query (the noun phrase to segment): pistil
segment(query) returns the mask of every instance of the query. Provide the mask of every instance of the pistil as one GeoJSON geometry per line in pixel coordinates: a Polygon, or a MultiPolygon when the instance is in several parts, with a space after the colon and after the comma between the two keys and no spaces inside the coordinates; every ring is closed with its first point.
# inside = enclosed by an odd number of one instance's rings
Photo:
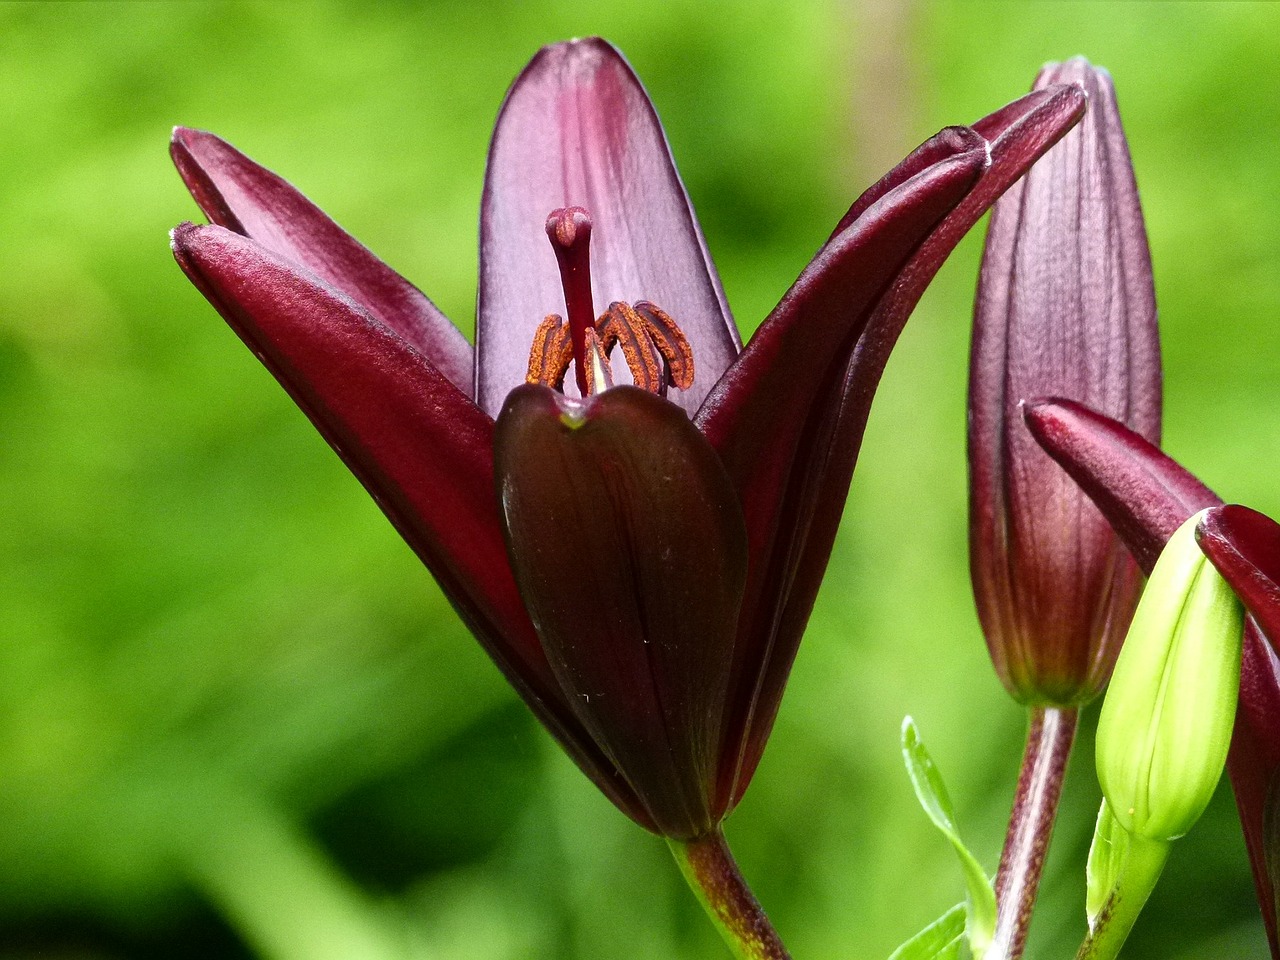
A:
{"type": "Polygon", "coordinates": [[[578,391],[584,397],[613,386],[609,356],[615,345],[620,347],[636,387],[665,397],[668,385],[687,390],[694,381],[692,346],[673,318],[655,304],[642,300],[632,304],[616,300],[595,320],[590,274],[589,244],[592,222],[589,213],[579,206],[553,210],[544,225],[556,255],[560,271],[568,323],[558,314],[547,314],[534,333],[526,380],[562,391],[569,364],[574,364],[578,391]]]}
{"type": "Polygon", "coordinates": [[[594,328],[594,311],[590,275],[589,245],[592,223],[589,213],[583,208],[574,206],[555,210],[547,218],[545,229],[554,249],[560,271],[569,325],[572,356],[575,363],[577,385],[582,395],[587,397],[589,389],[587,346],[587,331],[594,328]]]}

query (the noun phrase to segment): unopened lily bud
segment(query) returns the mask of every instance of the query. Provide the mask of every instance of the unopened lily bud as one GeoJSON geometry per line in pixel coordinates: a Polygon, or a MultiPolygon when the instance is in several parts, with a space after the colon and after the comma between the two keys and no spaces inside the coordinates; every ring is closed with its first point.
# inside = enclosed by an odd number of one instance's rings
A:
{"type": "Polygon", "coordinates": [[[1154,568],[1119,657],[1101,713],[1097,738],[1097,768],[1102,790],[1118,823],[1132,834],[1148,840],[1167,841],[1186,833],[1204,811],[1220,778],[1231,737],[1239,685],[1243,610],[1235,595],[1197,545],[1194,532],[1202,513],[1187,520],[1170,538],[1154,568]]]}
{"type": "Polygon", "coordinates": [[[1109,75],[1081,59],[1046,66],[1036,81],[1037,90],[1060,82],[1081,84],[1089,98],[1086,117],[995,205],[984,253],[975,308],[969,399],[970,525],[971,572],[977,609],[994,666],[1007,690],[1022,703],[1068,707],[1089,701],[1105,686],[1141,585],[1136,567],[1101,514],[1066,474],[1039,448],[1024,426],[1020,403],[1036,397],[1055,396],[1086,403],[1158,443],[1161,419],[1161,375],[1152,270],[1135,180],[1109,75]]]}

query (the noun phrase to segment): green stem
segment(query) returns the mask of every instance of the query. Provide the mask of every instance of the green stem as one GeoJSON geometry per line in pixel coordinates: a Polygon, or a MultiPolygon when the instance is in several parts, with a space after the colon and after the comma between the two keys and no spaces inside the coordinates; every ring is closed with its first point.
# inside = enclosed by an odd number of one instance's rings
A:
{"type": "Polygon", "coordinates": [[[1029,729],[1004,846],[995,882],[998,911],[992,946],[986,955],[991,960],[1019,960],[1024,952],[1029,925],[1057,815],[1065,774],[1077,727],[1078,711],[1072,708],[1032,707],[1029,712],[1029,729]]]}
{"type": "Polygon", "coordinates": [[[1135,922],[1160,876],[1168,856],[1171,843],[1146,839],[1130,834],[1124,864],[1114,887],[1077,954],[1076,960],[1113,960],[1117,957],[1135,922]]]}
{"type": "Polygon", "coordinates": [[[709,916],[739,960],[790,960],[790,956],[768,918],[745,882],[719,828],[712,833],[690,841],[668,841],[685,878],[709,916]]]}

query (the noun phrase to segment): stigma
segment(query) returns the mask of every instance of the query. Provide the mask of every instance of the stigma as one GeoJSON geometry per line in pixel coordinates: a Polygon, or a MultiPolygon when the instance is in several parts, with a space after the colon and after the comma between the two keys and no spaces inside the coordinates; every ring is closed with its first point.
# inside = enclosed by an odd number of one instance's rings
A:
{"type": "Polygon", "coordinates": [[[610,353],[618,347],[636,386],[664,397],[669,386],[687,390],[694,380],[694,363],[690,343],[673,318],[652,302],[641,300],[632,304],[616,300],[596,318],[594,310],[590,276],[589,245],[592,222],[589,213],[579,206],[553,210],[546,222],[546,231],[558,261],[568,321],[558,314],[548,314],[539,325],[532,344],[526,381],[562,390],[571,363],[580,395],[585,397],[613,386],[610,353]]]}

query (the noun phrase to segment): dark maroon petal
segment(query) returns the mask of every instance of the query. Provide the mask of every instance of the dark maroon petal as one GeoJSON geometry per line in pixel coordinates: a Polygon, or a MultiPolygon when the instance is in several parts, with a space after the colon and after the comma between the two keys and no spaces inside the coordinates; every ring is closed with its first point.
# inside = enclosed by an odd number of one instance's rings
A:
{"type": "Polygon", "coordinates": [[[833,231],[833,237],[851,223],[886,192],[951,152],[957,152],[983,140],[991,145],[992,165],[981,188],[977,189],[956,213],[958,221],[972,215],[974,223],[1007,187],[1081,118],[1084,112],[1085,96],[1080,86],[1064,84],[1036,90],[1012,102],[968,127],[949,127],[925,142],[861,196],[851,207],[833,231]]]}
{"type": "Polygon", "coordinates": [[[1277,939],[1276,902],[1277,877],[1275,873],[1277,850],[1274,829],[1275,805],[1280,797],[1280,661],[1273,644],[1269,644],[1251,616],[1244,631],[1240,697],[1228,760],[1228,770],[1237,804],[1273,958],[1280,958],[1280,943],[1277,939]]]}
{"type": "MultiPolygon", "coordinates": [[[[831,377],[840,375],[853,343],[863,331],[872,308],[928,234],[972,186],[987,164],[985,144],[942,159],[890,191],[819,252],[708,398],[695,420],[725,462],[743,505],[751,548],[752,563],[736,656],[732,698],[731,738],[739,741],[757,702],[763,676],[771,659],[775,625],[789,581],[789,552],[805,533],[786,498],[797,454],[813,447],[812,432],[823,427],[827,411],[821,405],[831,377]]],[[[722,789],[729,791],[739,762],[733,749],[724,758],[722,789]]]]}
{"type": "Polygon", "coordinates": [[[416,288],[368,250],[282,178],[260,166],[216,136],[202,131],[179,127],[173,131],[170,156],[199,206],[212,222],[255,240],[269,251],[308,270],[361,305],[367,312],[406,339],[465,394],[472,394],[473,360],[471,347],[455,326],[416,288]]]}
{"type": "MultiPolygon", "coordinates": [[[[1024,405],[1027,424],[1046,451],[1057,460],[1092,498],[1148,575],[1168,538],[1191,514],[1221,505],[1220,499],[1186,470],[1133,431],[1078,404],[1062,401],[1037,401],[1024,405]]],[[[1273,883],[1268,873],[1264,821],[1268,792],[1280,773],[1280,661],[1252,618],[1248,617],[1244,634],[1240,696],[1227,767],[1235,796],[1273,957],[1280,959],[1273,883]]]]}
{"type": "Polygon", "coordinates": [[[566,312],[556,261],[543,228],[553,209],[584,206],[593,220],[591,270],[597,315],[613,301],[657,303],[685,331],[694,352],[695,380],[689,391],[673,391],[668,398],[692,413],[739,351],[738,337],[713,265],[653,106],[628,64],[614,48],[597,37],[543,47],[514,83],[500,114],[490,151],[481,213],[481,268],[477,328],[479,406],[495,416],[509,390],[524,381],[533,332],[546,314],[566,312]]]}
{"type": "Polygon", "coordinates": [[[1280,617],[1280,526],[1264,515],[1243,506],[1229,505],[1211,509],[1196,528],[1199,545],[1251,612],[1243,653],[1240,703],[1230,756],[1230,771],[1261,902],[1268,932],[1276,956],[1275,895],[1280,849],[1280,822],[1280,709],[1280,617]]]}
{"type": "Polygon", "coordinates": [[[1140,584],[1137,568],[1102,515],[1025,430],[1018,404],[1026,397],[1052,395],[1075,399],[1120,420],[1154,443],[1159,441],[1161,377],[1152,272],[1137,191],[1108,76],[1080,59],[1044,69],[1036,85],[1070,81],[1084,86],[1091,106],[1084,120],[1041,159],[993,208],[975,310],[969,402],[970,560],[976,604],[993,663],[1006,688],[1019,701],[1071,705],[1091,699],[1107,680],[1137,601],[1140,584]]]}
{"type": "Polygon", "coordinates": [[[282,385],[369,492],[438,581],[459,614],[522,697],[600,788],[628,813],[636,810],[634,799],[571,714],[543,654],[508,565],[493,488],[492,447],[493,422],[412,347],[343,296],[247,238],[219,227],[184,224],[173,231],[173,253],[185,272],[282,385]]]}
{"type": "Polygon", "coordinates": [[[1196,478],[1143,437],[1119,423],[1071,400],[1037,399],[1024,403],[1024,416],[1031,433],[1048,454],[1061,465],[1098,506],[1144,570],[1149,572],[1168,538],[1191,515],[1222,501],[1196,478]]]}
{"type": "Polygon", "coordinates": [[[728,677],[747,562],[746,534],[734,491],[716,454],[680,408],[634,387],[618,387],[579,402],[537,385],[512,391],[496,424],[495,464],[512,565],[550,663],[576,716],[631,785],[662,834],[683,840],[707,834],[722,817],[713,800],[728,677]]]}
{"type": "Polygon", "coordinates": [[[885,195],[920,173],[940,162],[960,154],[977,149],[987,150],[987,140],[970,127],[954,126],[945,128],[924,142],[874,184],[861,194],[837,224],[828,239],[828,243],[833,240],[885,195]]]}
{"type": "MultiPolygon", "coordinates": [[[[846,360],[830,369],[812,408],[819,412],[801,442],[791,476],[776,491],[785,536],[773,545],[769,571],[762,575],[761,608],[782,611],[756,623],[758,629],[772,635],[750,641],[755,648],[769,650],[756,700],[738,722],[745,725],[743,759],[736,792],[740,797],[760,757],[778,709],[787,678],[824,573],[837,530],[878,379],[907,317],[950,251],[993,201],[1080,117],[1084,98],[1079,88],[1067,87],[1023,98],[1003,110],[1005,120],[997,139],[981,148],[989,151],[990,164],[974,188],[930,235],[877,304],[846,360]]],[[[952,127],[931,139],[868,192],[876,195],[926,158],[948,149],[964,149],[974,141],[972,131],[952,127]]],[[[866,211],[868,204],[860,198],[851,211],[866,211]]]]}
{"type": "Polygon", "coordinates": [[[1274,645],[1280,644],[1280,526],[1264,514],[1239,505],[1228,505],[1211,510],[1197,527],[1197,539],[1202,549],[1239,596],[1274,645]]]}

